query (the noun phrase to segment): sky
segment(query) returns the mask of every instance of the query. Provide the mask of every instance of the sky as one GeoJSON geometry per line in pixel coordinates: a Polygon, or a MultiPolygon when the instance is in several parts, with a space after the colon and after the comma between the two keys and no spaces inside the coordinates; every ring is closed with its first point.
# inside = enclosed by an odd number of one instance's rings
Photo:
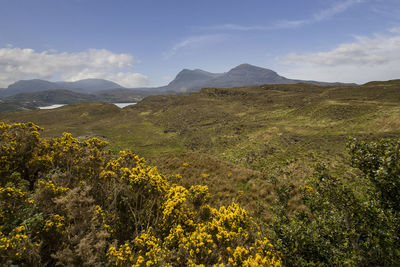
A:
{"type": "Polygon", "coordinates": [[[350,82],[363,83],[374,80],[400,79],[400,0],[394,0],[196,0],[0,0],[0,87],[4,88],[15,81],[23,79],[43,79],[53,81],[73,81],[89,78],[101,78],[110,80],[129,88],[167,85],[182,69],[199,69],[219,73],[226,72],[239,64],[246,63],[274,70],[286,78],[339,82],[350,82]]]}

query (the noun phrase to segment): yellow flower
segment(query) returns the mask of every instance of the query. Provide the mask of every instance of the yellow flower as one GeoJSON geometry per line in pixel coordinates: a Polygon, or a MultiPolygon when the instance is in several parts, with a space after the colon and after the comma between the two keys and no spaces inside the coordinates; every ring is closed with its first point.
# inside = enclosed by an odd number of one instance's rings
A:
{"type": "Polygon", "coordinates": [[[308,193],[312,193],[313,192],[313,188],[310,186],[305,185],[304,187],[303,187],[306,192],[308,193]]]}

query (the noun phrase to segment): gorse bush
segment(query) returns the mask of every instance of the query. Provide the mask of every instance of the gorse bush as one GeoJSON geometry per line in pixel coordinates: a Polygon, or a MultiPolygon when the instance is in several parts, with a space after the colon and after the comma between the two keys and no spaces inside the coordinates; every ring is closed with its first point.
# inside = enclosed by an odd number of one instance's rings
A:
{"type": "MultiPolygon", "coordinates": [[[[400,260],[400,141],[386,139],[369,143],[352,139],[347,145],[353,169],[349,168],[342,176],[334,175],[321,164],[317,165],[314,176],[309,178],[306,185],[283,183],[277,178],[272,187],[277,198],[272,208],[273,218],[265,225],[259,226],[246,211],[236,203],[213,208],[210,203],[211,196],[206,185],[183,185],[179,173],[167,177],[159,173],[156,167],[148,166],[144,159],[128,151],[121,151],[117,157],[107,150],[107,142],[94,138],[84,141],[79,141],[66,132],[59,138],[44,139],[40,137],[41,128],[31,123],[8,124],[0,123],[0,265],[39,266],[47,265],[82,266],[276,266],[284,265],[291,266],[397,266],[400,260]]],[[[199,173],[205,180],[209,173],[199,173]]]]}
{"type": "Polygon", "coordinates": [[[156,167],[147,166],[145,160],[128,151],[121,151],[119,157],[115,157],[105,149],[107,143],[96,138],[80,141],[65,133],[59,138],[46,139],[40,138],[40,128],[32,123],[8,124],[0,123],[0,262],[3,266],[13,264],[31,266],[54,265],[77,266],[197,266],[202,265],[257,266],[280,266],[280,255],[266,238],[261,236],[257,225],[244,209],[235,203],[217,209],[210,206],[208,202],[209,195],[207,186],[193,185],[189,189],[179,185],[179,176],[168,178],[159,173],[156,167]]]}

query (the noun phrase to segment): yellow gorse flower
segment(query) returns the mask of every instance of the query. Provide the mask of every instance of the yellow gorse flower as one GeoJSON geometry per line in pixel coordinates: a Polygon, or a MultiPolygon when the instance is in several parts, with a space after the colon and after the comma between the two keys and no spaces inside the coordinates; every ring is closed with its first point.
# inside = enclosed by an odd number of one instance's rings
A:
{"type": "MultiPolygon", "coordinates": [[[[144,159],[128,150],[122,151],[116,156],[102,150],[108,143],[94,137],[86,141],[80,141],[65,132],[60,138],[41,140],[39,136],[40,128],[32,124],[22,124],[8,125],[0,122],[1,145],[0,162],[0,175],[6,182],[0,180],[0,260],[9,260],[13,263],[25,263],[32,258],[27,257],[27,251],[36,251],[37,255],[53,254],[52,262],[64,252],[73,251],[68,257],[80,259],[75,262],[84,261],[87,253],[104,265],[117,266],[197,266],[280,266],[280,259],[268,239],[263,239],[260,234],[255,234],[255,222],[239,204],[235,203],[215,209],[209,206],[210,193],[206,185],[194,185],[188,188],[177,184],[182,176],[178,175],[172,181],[160,173],[156,167],[148,166],[144,159]],[[28,154],[26,162],[18,162],[21,145],[29,143],[32,147],[28,154]],[[26,170],[33,170],[24,174],[18,168],[23,165],[26,170]],[[51,251],[44,251],[51,246],[51,251]]],[[[203,173],[202,178],[208,178],[211,174],[203,173]]],[[[184,163],[180,169],[188,167],[189,163],[184,163]]]]}

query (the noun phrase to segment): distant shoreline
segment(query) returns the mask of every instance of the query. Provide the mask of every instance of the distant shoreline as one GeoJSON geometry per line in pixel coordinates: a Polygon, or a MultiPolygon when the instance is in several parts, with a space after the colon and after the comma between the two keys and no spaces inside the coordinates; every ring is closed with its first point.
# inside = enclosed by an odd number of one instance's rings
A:
{"type": "MultiPolygon", "coordinates": [[[[42,110],[55,109],[69,104],[53,104],[53,105],[38,107],[38,109],[42,110]]],[[[111,103],[113,104],[120,108],[123,108],[130,105],[134,105],[138,103],[136,102],[130,102],[128,103],[111,103]]]]}

